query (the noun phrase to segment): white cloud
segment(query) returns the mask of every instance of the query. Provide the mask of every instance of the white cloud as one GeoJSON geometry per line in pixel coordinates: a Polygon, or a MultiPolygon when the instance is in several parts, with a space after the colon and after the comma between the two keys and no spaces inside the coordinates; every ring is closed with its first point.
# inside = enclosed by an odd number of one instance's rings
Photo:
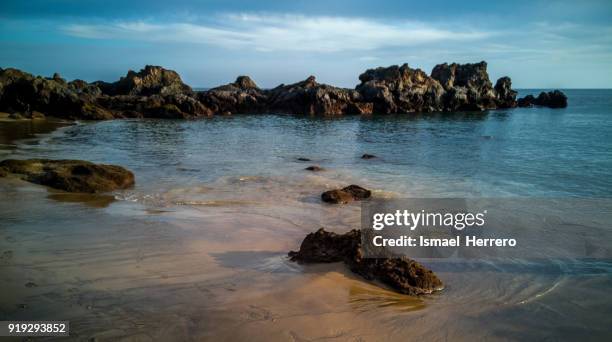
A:
{"type": "Polygon", "coordinates": [[[208,44],[226,48],[243,48],[261,51],[300,51],[329,52],[371,50],[396,46],[403,47],[420,45],[434,42],[479,40],[487,37],[491,34],[464,28],[445,28],[413,21],[391,22],[360,18],[334,17],[312,17],[293,15],[232,14],[223,16],[213,23],[174,22],[170,23],[155,23],[143,21],[106,23],[98,24],[74,24],[61,27],[63,31],[72,36],[96,39],[111,39],[208,44]]]}

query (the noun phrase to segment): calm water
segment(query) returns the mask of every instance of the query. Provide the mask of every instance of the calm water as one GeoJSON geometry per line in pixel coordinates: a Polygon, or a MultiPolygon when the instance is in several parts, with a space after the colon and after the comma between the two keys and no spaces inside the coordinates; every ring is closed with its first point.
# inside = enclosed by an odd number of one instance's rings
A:
{"type": "Polygon", "coordinates": [[[318,164],[354,180],[366,183],[378,189],[416,196],[553,196],[612,197],[612,90],[568,90],[570,107],[565,109],[528,108],[475,113],[416,116],[386,116],[370,118],[350,117],[335,119],[316,119],[304,117],[265,115],[223,117],[194,121],[109,121],[70,127],[42,141],[40,145],[28,146],[15,154],[25,157],[31,155],[59,158],[75,158],[122,165],[135,171],[138,179],[137,191],[148,192],[160,187],[182,186],[212,181],[226,176],[281,176],[299,173],[302,165],[295,163],[296,157],[308,157],[318,164]],[[358,158],[364,153],[376,154],[381,159],[365,161],[358,158]]]}
{"type": "Polygon", "coordinates": [[[0,152],[0,158],[68,158],[123,165],[136,173],[137,187],[113,194],[119,201],[105,196],[68,195],[17,182],[0,182],[0,189],[11,201],[0,201],[0,242],[1,264],[7,290],[0,297],[0,315],[7,319],[70,319],[80,337],[151,339],[191,337],[200,340],[295,340],[328,339],[401,340],[406,339],[497,340],[610,338],[612,322],[612,265],[608,260],[531,263],[522,259],[494,262],[434,260],[426,263],[439,274],[447,287],[441,294],[419,299],[397,296],[368,285],[336,265],[330,268],[304,267],[286,261],[286,251],[296,248],[305,234],[322,226],[341,232],[360,226],[359,205],[337,206],[322,205],[317,197],[326,189],[353,183],[375,189],[374,197],[551,197],[612,198],[612,90],[567,90],[570,106],[565,109],[528,108],[474,113],[335,118],[331,119],[274,115],[219,117],[194,121],[126,120],[83,123],[22,141],[0,152]],[[313,163],[327,170],[316,174],[302,170],[313,163]],[[378,159],[361,160],[363,153],[376,154],[378,159]],[[311,158],[311,162],[297,162],[298,157],[311,158]],[[28,303],[28,309],[15,309],[22,303],[28,303]],[[38,287],[22,286],[32,280],[38,287]],[[168,328],[159,322],[172,322],[168,328]]]}

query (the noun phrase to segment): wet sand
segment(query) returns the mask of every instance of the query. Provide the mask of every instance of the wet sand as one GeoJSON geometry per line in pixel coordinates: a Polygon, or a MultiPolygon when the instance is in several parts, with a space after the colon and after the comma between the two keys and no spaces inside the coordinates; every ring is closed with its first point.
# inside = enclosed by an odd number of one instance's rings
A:
{"type": "Polygon", "coordinates": [[[0,113],[0,149],[5,150],[9,148],[15,148],[14,142],[18,140],[24,140],[34,138],[39,134],[43,134],[52,132],[57,129],[72,124],[66,121],[57,119],[18,119],[20,120],[9,119],[5,117],[4,113],[0,113]]]}

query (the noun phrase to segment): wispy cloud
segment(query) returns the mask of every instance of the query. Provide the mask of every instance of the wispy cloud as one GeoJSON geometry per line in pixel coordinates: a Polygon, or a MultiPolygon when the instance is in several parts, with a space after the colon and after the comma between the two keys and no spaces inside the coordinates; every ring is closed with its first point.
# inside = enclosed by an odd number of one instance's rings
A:
{"type": "Polygon", "coordinates": [[[226,48],[245,48],[260,51],[297,51],[330,52],[368,50],[398,46],[405,47],[445,41],[466,41],[484,39],[492,34],[463,27],[443,27],[432,24],[412,21],[384,22],[372,19],[322,16],[317,17],[294,15],[228,14],[213,22],[205,23],[182,22],[160,23],[141,21],[66,25],[61,28],[67,35],[93,39],[111,39],[145,41],[173,42],[214,45],[226,48]]]}

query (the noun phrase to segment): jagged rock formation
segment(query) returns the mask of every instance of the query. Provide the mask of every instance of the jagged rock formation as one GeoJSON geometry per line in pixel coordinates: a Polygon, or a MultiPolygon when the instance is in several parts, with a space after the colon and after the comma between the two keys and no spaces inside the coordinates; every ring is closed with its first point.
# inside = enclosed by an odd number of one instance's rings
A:
{"type": "Polygon", "coordinates": [[[361,232],[357,230],[352,230],[344,234],[329,233],[322,228],[315,232],[308,234],[302,242],[299,251],[288,252],[291,260],[303,263],[319,263],[344,262],[352,271],[368,280],[376,280],[381,282],[401,293],[411,295],[429,294],[443,289],[443,284],[434,273],[417,262],[406,257],[372,258],[364,257],[361,238],[361,232]]]}
{"type": "Polygon", "coordinates": [[[440,83],[426,75],[421,69],[412,69],[406,64],[400,66],[393,66],[385,68],[380,67],[375,69],[369,69],[358,77],[362,83],[355,88],[362,94],[364,102],[373,103],[373,112],[378,113],[385,113],[428,112],[438,110],[442,110],[443,104],[442,98],[444,90],[440,83]]]}
{"type": "MultiPolygon", "coordinates": [[[[192,118],[215,115],[257,113],[273,113],[321,115],[377,114],[444,111],[483,110],[499,108],[511,108],[517,106],[516,93],[511,87],[511,79],[503,76],[493,86],[488,76],[486,62],[470,64],[441,64],[434,67],[430,76],[420,69],[412,69],[407,64],[366,70],[359,78],[361,82],[355,89],[340,88],[320,83],[312,75],[303,81],[270,89],[261,89],[247,76],[240,76],[232,83],[201,92],[195,92],[183,82],[177,72],[157,66],[147,66],[138,72],[130,71],[114,84],[101,81],[90,83],[80,80],[66,82],[58,73],[49,78],[34,76],[16,69],[0,69],[0,110],[24,117],[32,117],[32,112],[70,119],[89,119],[94,120],[133,117],[178,118],[192,118]]],[[[567,98],[559,91],[540,94],[539,98],[527,97],[518,104],[523,106],[542,105],[557,108],[567,105],[567,98]]]]}
{"type": "Polygon", "coordinates": [[[146,65],[145,68],[137,72],[129,70],[126,76],[121,78],[118,82],[108,83],[101,81],[94,82],[94,85],[98,86],[105,95],[131,95],[148,96],[157,94],[162,96],[169,95],[185,94],[188,95],[192,94],[192,89],[183,83],[179,75],[174,71],[165,69],[159,66],[146,65]]]}
{"type": "Polygon", "coordinates": [[[532,95],[528,95],[518,100],[518,107],[525,107],[542,106],[552,108],[563,108],[567,107],[567,96],[559,90],[553,90],[555,91],[543,92],[540,93],[537,98],[532,95]]]}
{"type": "Polygon", "coordinates": [[[358,91],[334,87],[329,85],[317,83],[314,76],[310,76],[306,80],[289,85],[281,85],[268,91],[268,107],[270,112],[275,113],[300,114],[316,115],[319,114],[336,115],[351,114],[361,114],[372,113],[372,106],[361,101],[361,95],[358,91]]]}
{"type": "Polygon", "coordinates": [[[98,94],[95,90],[76,81],[68,83],[56,74],[53,78],[36,77],[16,69],[9,68],[0,70],[0,111],[23,113],[27,116],[31,111],[37,111],[51,116],[88,119],[110,119],[114,116],[96,105],[95,101],[98,94]]]}
{"type": "Polygon", "coordinates": [[[256,84],[249,76],[239,76],[234,83],[232,83],[211,89],[198,95],[200,102],[214,113],[225,115],[233,114],[254,113],[259,113],[265,110],[265,105],[267,101],[267,96],[256,84]]]}

